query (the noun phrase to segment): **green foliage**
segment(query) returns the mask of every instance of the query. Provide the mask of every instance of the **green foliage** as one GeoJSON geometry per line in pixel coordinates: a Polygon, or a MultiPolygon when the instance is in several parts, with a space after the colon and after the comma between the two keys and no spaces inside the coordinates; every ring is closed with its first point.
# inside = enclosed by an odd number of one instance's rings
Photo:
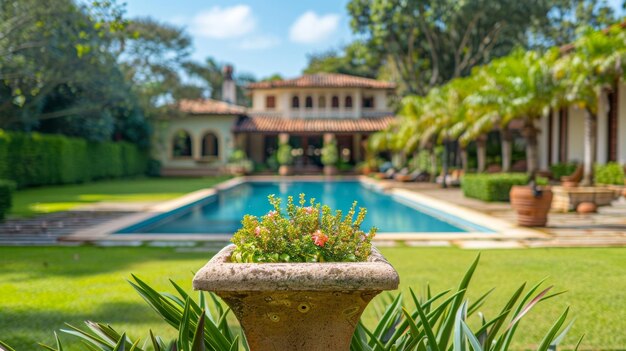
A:
{"type": "Polygon", "coordinates": [[[550,170],[552,174],[552,178],[556,180],[558,180],[562,177],[564,176],[568,176],[574,173],[578,166],[578,164],[574,163],[558,163],[550,166],[550,170]]]}
{"type": "Polygon", "coordinates": [[[337,165],[339,158],[337,144],[335,138],[332,141],[326,142],[322,148],[321,153],[321,160],[322,164],[329,166],[337,165]]]}
{"type": "Polygon", "coordinates": [[[354,262],[367,260],[371,250],[371,239],[375,236],[376,228],[372,228],[367,234],[360,227],[365,217],[367,211],[362,207],[356,215],[356,201],[344,218],[341,210],[337,210],[334,215],[329,207],[316,204],[314,199],[310,200],[309,206],[306,206],[305,194],[300,194],[299,205],[294,204],[293,197],[289,196],[285,214],[281,206],[281,200],[273,195],[269,195],[269,200],[275,209],[260,218],[247,214],[242,221],[242,228],[235,233],[231,241],[236,245],[231,259],[235,262],[354,262]]]}
{"type": "Polygon", "coordinates": [[[277,152],[276,157],[278,164],[282,166],[285,165],[290,165],[293,163],[292,148],[288,143],[281,143],[278,148],[277,152]]]}
{"type": "Polygon", "coordinates": [[[353,31],[366,39],[365,45],[375,49],[381,63],[375,67],[381,66],[398,77],[399,89],[404,93],[424,95],[432,88],[455,78],[469,75],[474,66],[484,64],[495,58],[506,55],[516,47],[528,48],[533,46],[566,44],[575,39],[571,24],[582,25],[593,25],[597,30],[614,22],[614,17],[606,2],[583,0],[518,2],[480,0],[459,2],[454,0],[403,1],[399,0],[351,0],[347,5],[353,31]],[[584,5],[584,9],[578,9],[579,5],[584,5]]]}
{"type": "Polygon", "coordinates": [[[6,213],[8,212],[12,205],[12,194],[16,187],[16,184],[13,182],[8,180],[0,179],[0,222],[4,219],[6,213]]]}
{"type": "Polygon", "coordinates": [[[598,184],[623,185],[625,185],[625,181],[624,166],[618,163],[614,162],[610,162],[605,165],[596,164],[594,172],[595,172],[595,182],[598,184]]]}
{"type": "Polygon", "coordinates": [[[127,142],[88,142],[82,139],[55,135],[50,135],[35,133],[7,133],[3,132],[0,136],[0,176],[15,181],[19,187],[59,184],[79,183],[96,179],[130,176],[144,174],[146,168],[147,156],[144,151],[127,142]]]}
{"type": "Polygon", "coordinates": [[[160,161],[156,159],[149,159],[147,164],[146,175],[150,177],[160,177],[161,175],[161,166],[162,168],[161,161],[160,161]]]}
{"type": "MultiPolygon", "coordinates": [[[[359,322],[351,342],[350,350],[375,351],[453,350],[469,350],[468,343],[473,351],[505,351],[510,349],[517,336],[517,330],[523,320],[538,304],[562,293],[550,293],[552,286],[541,289],[542,281],[527,289],[525,283],[515,290],[495,316],[489,317],[479,312],[494,289],[482,293],[474,300],[470,302],[468,290],[478,263],[478,257],[469,268],[455,289],[432,294],[428,285],[424,296],[418,296],[412,288],[406,303],[401,295],[391,296],[382,307],[378,323],[372,331],[359,322]],[[478,322],[473,331],[468,325],[470,317],[478,322]]],[[[175,345],[177,350],[190,351],[208,350],[215,351],[248,349],[245,338],[226,322],[229,311],[214,294],[200,292],[197,301],[178,285],[170,280],[176,293],[160,293],[133,274],[132,286],[153,310],[168,324],[178,331],[178,337],[168,345],[150,330],[148,342],[141,343],[139,339],[133,340],[124,333],[120,333],[107,324],[86,322],[88,331],[71,326],[62,332],[81,340],[85,350],[107,351],[130,350],[175,350],[171,345],[175,345]]],[[[572,321],[566,324],[569,308],[566,308],[537,344],[540,351],[555,349],[573,325],[572,321]]],[[[63,351],[62,342],[55,333],[56,347],[41,345],[46,350],[63,351]]],[[[14,350],[0,340],[0,349],[14,350]]]]}
{"type": "Polygon", "coordinates": [[[464,196],[479,199],[485,201],[509,201],[509,195],[511,188],[515,185],[524,185],[528,183],[530,177],[526,174],[516,173],[498,173],[494,174],[468,174],[462,177],[461,186],[464,196]]]}
{"type": "Polygon", "coordinates": [[[377,48],[369,47],[367,42],[356,41],[342,48],[341,52],[334,50],[330,50],[308,56],[308,63],[303,73],[307,74],[326,73],[339,73],[371,78],[377,78],[381,64],[381,57],[377,48]]]}
{"type": "MultiPolygon", "coordinates": [[[[414,306],[412,310],[402,302],[402,295],[398,295],[387,303],[374,330],[369,330],[359,323],[352,340],[351,350],[381,351],[404,350],[469,350],[467,346],[468,342],[474,351],[493,350],[505,351],[510,349],[515,338],[517,329],[524,316],[540,302],[562,293],[548,294],[552,287],[548,287],[539,292],[541,282],[526,290],[526,283],[522,284],[511,296],[495,317],[489,318],[478,312],[494,289],[485,292],[471,303],[467,296],[468,288],[478,263],[478,257],[468,270],[456,289],[433,294],[428,286],[425,296],[420,297],[410,288],[410,301],[414,306]],[[472,331],[465,321],[475,315],[480,322],[479,326],[472,331]]],[[[572,323],[563,328],[568,312],[567,308],[553,326],[546,332],[539,350],[547,350],[548,346],[554,349],[567,332],[572,323]]]]}

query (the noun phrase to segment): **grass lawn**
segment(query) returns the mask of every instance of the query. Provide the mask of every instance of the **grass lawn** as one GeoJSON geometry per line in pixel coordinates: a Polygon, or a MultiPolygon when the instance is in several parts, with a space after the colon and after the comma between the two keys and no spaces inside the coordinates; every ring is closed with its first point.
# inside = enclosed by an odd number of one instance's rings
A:
{"type": "MultiPolygon", "coordinates": [[[[179,252],[170,248],[108,248],[86,247],[53,247],[49,248],[0,248],[0,338],[22,350],[33,350],[37,341],[51,342],[52,332],[63,327],[63,321],[79,326],[84,320],[105,321],[120,330],[126,330],[133,336],[146,337],[149,328],[166,337],[174,337],[174,331],[162,322],[125,281],[133,272],[157,288],[173,292],[168,283],[168,277],[190,290],[192,272],[202,266],[210,257],[211,253],[179,252]]],[[[571,344],[584,333],[583,349],[626,349],[626,320],[623,315],[626,310],[626,248],[608,249],[553,249],[495,250],[483,252],[480,265],[470,289],[470,297],[475,297],[490,288],[498,287],[482,311],[492,317],[516,287],[525,280],[531,284],[548,276],[547,284],[554,285],[556,290],[569,290],[566,294],[540,305],[527,316],[520,329],[517,349],[531,348],[566,306],[571,306],[576,322],[564,344],[571,344]]],[[[403,290],[410,286],[420,292],[428,281],[435,292],[454,287],[478,251],[449,248],[412,248],[398,247],[381,250],[399,271],[403,290]]],[[[366,322],[372,323],[374,319],[373,309],[366,310],[366,322]]]]}
{"type": "Polygon", "coordinates": [[[69,210],[80,205],[105,201],[125,202],[160,201],[175,198],[199,189],[210,187],[228,178],[229,177],[208,177],[206,178],[185,178],[183,182],[180,178],[141,178],[101,181],[82,184],[29,188],[15,192],[13,199],[13,206],[9,215],[15,217],[29,217],[39,214],[69,210]]]}

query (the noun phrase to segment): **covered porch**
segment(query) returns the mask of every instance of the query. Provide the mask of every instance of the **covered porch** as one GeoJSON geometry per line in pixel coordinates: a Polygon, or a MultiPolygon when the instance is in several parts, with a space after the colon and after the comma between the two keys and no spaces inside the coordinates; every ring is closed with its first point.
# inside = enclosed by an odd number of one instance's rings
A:
{"type": "Polygon", "coordinates": [[[322,171],[321,151],[325,140],[336,139],[339,156],[339,164],[345,167],[352,167],[365,159],[366,143],[370,134],[383,129],[390,123],[393,117],[366,118],[354,119],[292,119],[259,116],[244,118],[238,121],[233,128],[234,139],[237,147],[245,151],[249,158],[257,164],[270,165],[280,142],[288,142],[292,148],[292,155],[294,159],[293,169],[297,174],[312,173],[318,173],[322,171]]]}

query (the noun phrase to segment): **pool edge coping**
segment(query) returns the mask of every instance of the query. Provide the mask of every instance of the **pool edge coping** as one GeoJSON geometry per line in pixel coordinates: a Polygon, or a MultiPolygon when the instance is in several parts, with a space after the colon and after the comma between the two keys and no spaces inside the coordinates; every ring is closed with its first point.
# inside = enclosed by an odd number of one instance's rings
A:
{"type": "Polygon", "coordinates": [[[318,181],[323,180],[330,181],[355,180],[367,185],[375,187],[391,195],[399,196],[414,202],[441,212],[450,214],[454,217],[493,231],[494,232],[483,232],[471,231],[460,233],[419,232],[393,233],[379,233],[373,241],[453,241],[482,239],[503,240],[538,239],[549,237],[549,235],[537,230],[519,227],[512,223],[490,215],[406,189],[397,188],[392,186],[384,186],[376,180],[363,176],[350,176],[331,177],[325,176],[291,176],[287,178],[279,176],[247,176],[232,178],[217,184],[210,188],[201,189],[171,200],[154,204],[141,212],[132,214],[60,237],[59,241],[86,242],[126,242],[139,241],[143,242],[164,241],[174,241],[178,242],[191,241],[200,242],[229,241],[232,234],[188,234],[183,233],[175,234],[134,233],[130,234],[116,234],[117,231],[177,209],[197,202],[246,182],[251,181],[263,182],[282,181],[318,181]]]}

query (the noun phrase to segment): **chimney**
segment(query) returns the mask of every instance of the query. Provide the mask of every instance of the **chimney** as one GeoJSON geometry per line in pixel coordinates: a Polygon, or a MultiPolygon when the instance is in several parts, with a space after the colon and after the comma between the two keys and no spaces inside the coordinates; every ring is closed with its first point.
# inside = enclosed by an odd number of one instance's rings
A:
{"type": "Polygon", "coordinates": [[[225,65],[223,69],[223,78],[224,78],[222,86],[222,100],[227,103],[234,104],[236,103],[236,87],[235,83],[233,79],[233,65],[225,65]]]}

